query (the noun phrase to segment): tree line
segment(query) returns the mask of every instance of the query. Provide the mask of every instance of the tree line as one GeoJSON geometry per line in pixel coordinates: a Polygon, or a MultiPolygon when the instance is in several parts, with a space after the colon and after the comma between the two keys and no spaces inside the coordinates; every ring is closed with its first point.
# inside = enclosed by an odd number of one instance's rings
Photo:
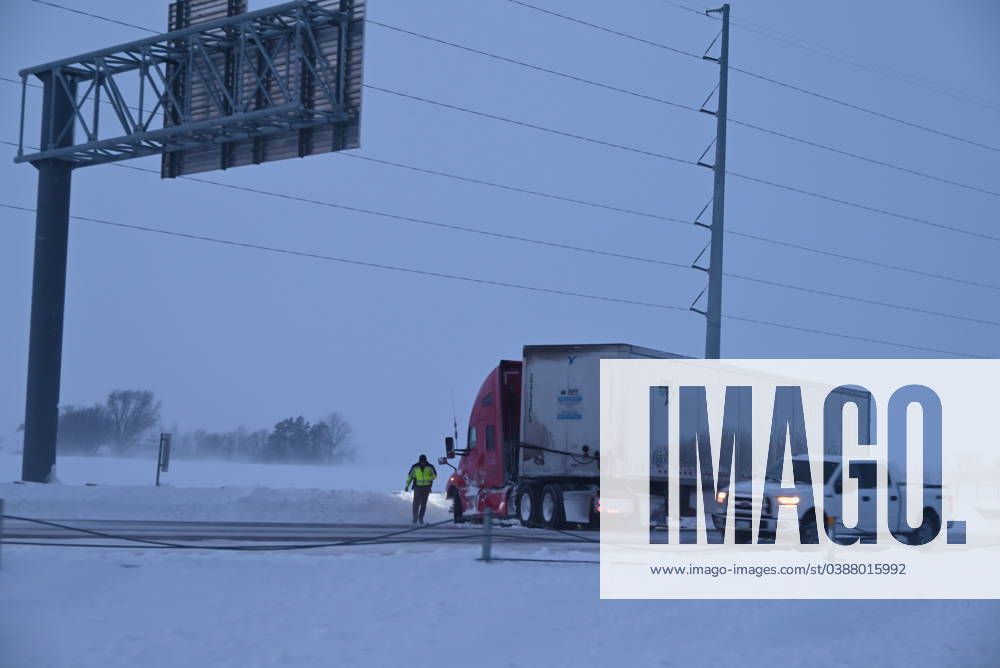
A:
{"type": "MultiPolygon", "coordinates": [[[[212,432],[202,429],[179,433],[173,429],[173,456],[193,458],[218,458],[280,463],[333,463],[352,458],[351,439],[353,428],[339,413],[332,413],[324,418],[311,423],[301,416],[287,418],[276,423],[272,429],[249,430],[243,427],[229,432],[212,432]]],[[[117,390],[110,393],[104,403],[90,406],[65,406],[60,410],[58,433],[58,448],[61,453],[93,455],[107,452],[118,455],[136,454],[156,443],[155,427],[160,424],[161,403],[150,390],[117,390]]]]}

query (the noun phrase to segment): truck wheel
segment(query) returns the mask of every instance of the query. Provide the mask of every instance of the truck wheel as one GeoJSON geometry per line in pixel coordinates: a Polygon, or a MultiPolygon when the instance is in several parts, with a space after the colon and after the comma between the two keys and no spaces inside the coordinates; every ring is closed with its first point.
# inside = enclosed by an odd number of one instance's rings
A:
{"type": "Polygon", "coordinates": [[[800,520],[800,535],[802,544],[819,544],[817,521],[814,513],[811,510],[807,515],[800,520]]]}
{"type": "Polygon", "coordinates": [[[463,519],[463,506],[460,495],[457,489],[451,488],[448,493],[447,496],[451,498],[453,503],[452,510],[454,522],[461,522],[463,519]]]}
{"type": "Polygon", "coordinates": [[[544,488],[541,496],[540,509],[541,523],[548,528],[560,528],[564,523],[564,515],[563,500],[561,492],[557,486],[549,485],[544,488]]]}
{"type": "Polygon", "coordinates": [[[913,545],[923,545],[932,541],[937,535],[940,529],[940,523],[935,513],[928,509],[924,511],[922,524],[918,529],[910,534],[908,544],[913,545]]]}
{"type": "Polygon", "coordinates": [[[537,524],[537,496],[535,488],[528,486],[523,486],[516,492],[517,515],[522,525],[529,526],[537,524]]]}

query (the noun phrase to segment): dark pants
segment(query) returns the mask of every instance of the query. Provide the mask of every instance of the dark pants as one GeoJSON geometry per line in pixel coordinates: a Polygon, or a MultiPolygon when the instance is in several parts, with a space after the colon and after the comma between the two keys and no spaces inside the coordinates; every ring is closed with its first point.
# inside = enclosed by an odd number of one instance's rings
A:
{"type": "Polygon", "coordinates": [[[418,521],[423,522],[429,495],[431,491],[431,485],[414,485],[413,492],[412,514],[414,523],[418,521]]]}

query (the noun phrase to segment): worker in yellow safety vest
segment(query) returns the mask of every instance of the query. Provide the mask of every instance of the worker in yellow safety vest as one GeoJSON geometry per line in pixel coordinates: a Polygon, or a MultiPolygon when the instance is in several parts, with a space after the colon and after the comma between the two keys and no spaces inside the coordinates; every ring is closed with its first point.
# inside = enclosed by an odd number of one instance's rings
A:
{"type": "Polygon", "coordinates": [[[420,523],[424,524],[424,518],[427,502],[433,483],[437,476],[435,467],[428,462],[426,455],[420,455],[418,462],[411,466],[404,490],[409,490],[412,484],[414,492],[412,510],[412,524],[420,523]]]}

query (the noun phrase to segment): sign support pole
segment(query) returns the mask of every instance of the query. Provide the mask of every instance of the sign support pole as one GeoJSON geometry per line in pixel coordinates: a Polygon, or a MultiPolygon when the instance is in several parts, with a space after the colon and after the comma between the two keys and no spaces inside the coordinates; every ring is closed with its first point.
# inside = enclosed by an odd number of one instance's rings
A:
{"type": "MultiPolygon", "coordinates": [[[[64,160],[47,159],[33,163],[38,171],[38,188],[29,346],[29,354],[22,464],[22,480],[32,482],[51,482],[55,463],[60,386],[72,164],[64,160]]],[[[49,72],[42,76],[44,87],[41,147],[45,149],[73,145],[73,136],[75,86],[69,82],[57,80],[57,72],[49,72]]]]}

